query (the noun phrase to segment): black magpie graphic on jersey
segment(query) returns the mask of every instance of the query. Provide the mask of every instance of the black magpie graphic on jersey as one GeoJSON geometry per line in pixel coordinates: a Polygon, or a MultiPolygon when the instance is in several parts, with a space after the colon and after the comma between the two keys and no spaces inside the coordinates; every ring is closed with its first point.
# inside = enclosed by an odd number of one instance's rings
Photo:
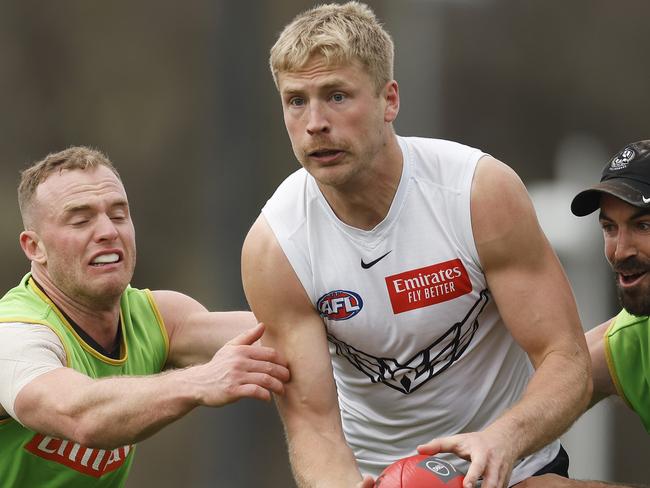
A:
{"type": "Polygon", "coordinates": [[[393,251],[391,250],[386,253],[378,258],[370,262],[366,263],[361,258],[361,267],[364,269],[369,269],[380,261],[385,257],[393,251]]]}
{"type": "Polygon", "coordinates": [[[489,301],[489,293],[487,289],[481,291],[479,297],[462,320],[456,323],[430,345],[416,354],[404,364],[400,364],[396,359],[375,357],[365,353],[337,339],[331,334],[327,335],[328,339],[336,348],[336,354],[345,358],[360,371],[370,378],[372,383],[382,383],[405,394],[410,394],[434,377],[442,373],[454,363],[464,352],[472,340],[479,326],[478,318],[482,311],[489,301]]]}

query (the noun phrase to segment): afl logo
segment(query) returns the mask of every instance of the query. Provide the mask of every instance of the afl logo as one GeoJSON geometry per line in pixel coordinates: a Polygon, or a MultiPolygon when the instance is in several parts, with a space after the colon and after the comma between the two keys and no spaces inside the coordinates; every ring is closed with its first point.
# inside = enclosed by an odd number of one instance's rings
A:
{"type": "Polygon", "coordinates": [[[359,294],[351,291],[343,290],[335,290],[323,295],[318,301],[316,307],[322,317],[332,320],[346,320],[351,318],[360,312],[363,307],[363,302],[359,294]]]}

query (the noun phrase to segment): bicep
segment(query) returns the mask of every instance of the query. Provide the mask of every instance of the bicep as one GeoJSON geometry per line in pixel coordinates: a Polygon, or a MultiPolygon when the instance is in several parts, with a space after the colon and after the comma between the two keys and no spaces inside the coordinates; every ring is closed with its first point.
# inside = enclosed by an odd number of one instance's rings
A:
{"type": "Polygon", "coordinates": [[[489,287],[506,325],[515,339],[528,353],[536,367],[551,350],[580,351],[586,357],[586,345],[572,291],[559,261],[540,227],[531,201],[523,184],[513,171],[501,163],[491,158],[477,168],[472,195],[472,225],[479,255],[489,287]]]}
{"type": "Polygon", "coordinates": [[[169,355],[166,365],[176,367],[184,367],[209,361],[213,356],[225,343],[244,331],[253,327],[257,322],[251,312],[245,311],[219,312],[210,312],[200,303],[196,300],[179,292],[163,290],[152,291],[169,337],[169,355]]]}
{"type": "Polygon", "coordinates": [[[242,254],[242,274],[245,292],[250,305],[258,320],[265,324],[266,330],[262,340],[264,344],[274,348],[287,359],[292,379],[285,386],[285,395],[275,398],[288,428],[292,422],[300,423],[305,419],[320,425],[339,422],[338,406],[326,334],[325,325],[313,306],[291,266],[265,221],[258,220],[247,237],[242,254]]]}

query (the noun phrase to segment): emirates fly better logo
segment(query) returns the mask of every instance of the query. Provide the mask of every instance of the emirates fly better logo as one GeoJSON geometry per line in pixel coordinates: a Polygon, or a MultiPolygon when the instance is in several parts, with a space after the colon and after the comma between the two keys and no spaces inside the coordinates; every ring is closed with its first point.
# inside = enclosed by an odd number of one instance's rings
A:
{"type": "Polygon", "coordinates": [[[472,291],[472,286],[466,270],[460,258],[448,261],[386,277],[385,279],[394,314],[429,306],[459,297],[472,291]]]}

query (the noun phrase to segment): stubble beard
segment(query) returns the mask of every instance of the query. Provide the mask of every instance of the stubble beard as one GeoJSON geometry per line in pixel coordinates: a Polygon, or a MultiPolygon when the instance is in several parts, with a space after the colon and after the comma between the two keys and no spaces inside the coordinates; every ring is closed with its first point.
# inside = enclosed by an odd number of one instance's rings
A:
{"type": "Polygon", "coordinates": [[[619,302],[630,314],[637,316],[643,316],[650,315],[650,290],[648,284],[650,277],[650,264],[639,257],[632,257],[618,263],[613,263],[612,267],[616,273],[616,282],[617,294],[619,302]],[[632,273],[647,273],[635,287],[622,287],[620,283],[618,274],[623,272],[632,273]]]}
{"type": "Polygon", "coordinates": [[[623,289],[617,284],[617,293],[619,302],[623,308],[631,314],[637,316],[645,316],[650,315],[650,298],[649,291],[646,286],[640,285],[632,289],[623,289]]]}

